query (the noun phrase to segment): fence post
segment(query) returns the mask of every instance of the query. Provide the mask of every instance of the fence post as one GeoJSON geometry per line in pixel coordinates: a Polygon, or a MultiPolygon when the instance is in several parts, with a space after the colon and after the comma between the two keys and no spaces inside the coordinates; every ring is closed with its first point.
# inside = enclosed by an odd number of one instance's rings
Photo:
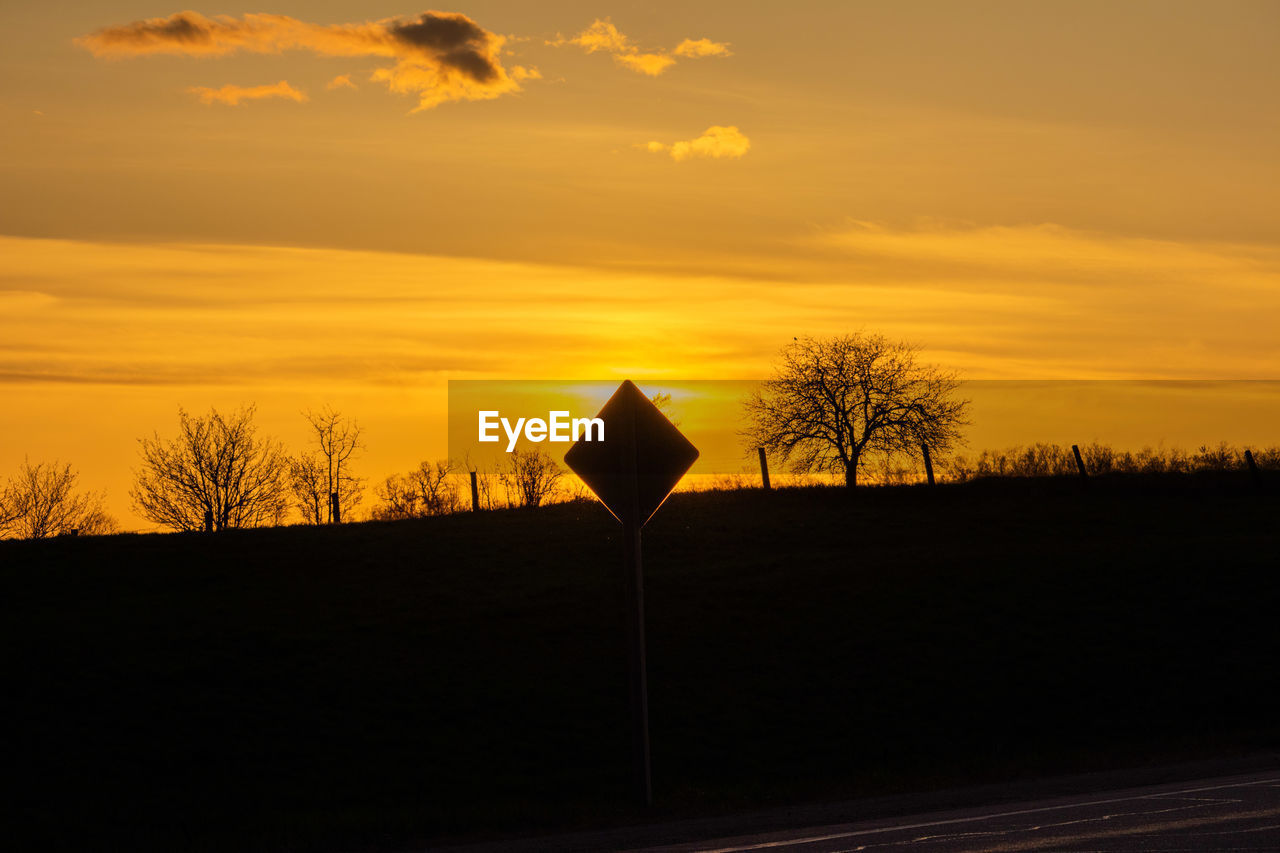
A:
{"type": "Polygon", "coordinates": [[[771,485],[766,453],[763,447],[758,447],[759,462],[761,471],[763,488],[766,491],[771,490],[771,485]]]}
{"type": "Polygon", "coordinates": [[[209,533],[213,532],[213,514],[212,510],[206,509],[204,513],[204,532],[209,533]]]}
{"type": "Polygon", "coordinates": [[[339,493],[335,491],[330,494],[331,514],[331,524],[341,524],[341,515],[339,493]]]}
{"type": "Polygon", "coordinates": [[[1261,474],[1250,448],[1244,451],[1244,458],[1249,469],[1253,484],[1257,487],[1261,487],[1261,474]]]}
{"type": "Polygon", "coordinates": [[[1072,450],[1078,471],[1082,480],[1087,480],[1089,476],[1078,445],[1072,444],[1072,450]]]}
{"type": "Polygon", "coordinates": [[[473,470],[469,472],[470,476],[471,501],[473,513],[479,511],[479,504],[478,483],[477,472],[473,470]]]}
{"type": "Polygon", "coordinates": [[[935,486],[935,477],[931,459],[931,455],[927,443],[922,443],[921,447],[926,474],[927,482],[929,486],[935,486]]]}

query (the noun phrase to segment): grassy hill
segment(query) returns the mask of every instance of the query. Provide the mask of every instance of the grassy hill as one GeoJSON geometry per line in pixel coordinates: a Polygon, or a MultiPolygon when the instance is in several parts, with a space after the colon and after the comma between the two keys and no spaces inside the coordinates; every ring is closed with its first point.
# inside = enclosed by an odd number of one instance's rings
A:
{"type": "MultiPolygon", "coordinates": [[[[0,596],[5,634],[6,764],[23,791],[7,804],[15,831],[38,835],[41,848],[288,849],[391,849],[450,838],[563,828],[638,818],[626,797],[628,752],[617,525],[600,506],[580,503],[419,521],[186,535],[139,535],[0,544],[0,596]]],[[[936,488],[752,491],[676,495],[645,530],[655,805],[652,815],[671,816],[1280,746],[1280,530],[1277,495],[1252,490],[1244,474],[1094,480],[986,481],[936,488]]]]}

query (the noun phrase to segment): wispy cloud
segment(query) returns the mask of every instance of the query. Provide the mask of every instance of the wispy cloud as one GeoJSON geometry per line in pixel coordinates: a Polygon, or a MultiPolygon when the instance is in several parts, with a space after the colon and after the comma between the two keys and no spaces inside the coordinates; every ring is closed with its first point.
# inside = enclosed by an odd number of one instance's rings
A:
{"type": "Polygon", "coordinates": [[[742,158],[750,149],[750,140],[735,126],[711,126],[702,135],[692,140],[680,141],[670,144],[654,141],[647,143],[646,149],[652,153],[666,154],[678,162],[695,158],[742,158]]]}
{"type": "Polygon", "coordinates": [[[804,275],[783,281],[711,274],[655,273],[320,249],[184,245],[138,246],[0,237],[0,373],[4,383],[76,376],[87,382],[265,383],[281,388],[329,388],[337,380],[359,388],[430,380],[450,371],[484,371],[490,377],[519,375],[535,351],[546,374],[600,375],[627,363],[704,376],[760,375],[779,342],[779,328],[823,335],[862,326],[925,342],[949,361],[988,377],[1093,378],[1115,377],[1274,378],[1280,369],[1274,331],[1280,312],[1280,247],[1183,243],[1085,233],[1054,226],[901,229],[854,223],[801,241],[773,266],[785,272],[798,267],[804,275]],[[482,314],[493,347],[474,347],[474,320],[482,314]],[[484,305],[476,305],[475,281],[493,282],[484,305]],[[343,340],[342,358],[330,363],[335,338],[343,340]],[[368,285],[354,294],[349,282],[359,279],[368,285]],[[423,323],[437,330],[425,341],[423,323]]]}
{"type": "Polygon", "coordinates": [[[240,52],[274,54],[289,50],[306,50],[322,56],[375,56],[393,59],[394,64],[375,70],[370,79],[386,84],[391,91],[418,96],[418,111],[450,101],[491,99],[520,89],[518,80],[532,78],[526,68],[518,74],[509,73],[499,60],[506,38],[485,29],[463,14],[427,11],[414,18],[394,18],[350,24],[321,25],[282,15],[250,13],[238,18],[223,15],[210,17],[186,10],[163,18],[152,18],[100,29],[76,40],[78,44],[101,58],[127,58],[149,55],[224,56],[240,52]]]}
{"type": "Polygon", "coordinates": [[[714,42],[706,38],[696,40],[685,39],[670,53],[660,49],[655,51],[642,51],[607,18],[597,19],[586,29],[572,38],[559,37],[546,43],[553,46],[574,45],[582,48],[588,53],[605,52],[611,54],[618,64],[633,71],[651,76],[658,76],[677,62],[675,57],[697,58],[715,56],[724,57],[732,55],[727,43],[714,42]]]}
{"type": "Polygon", "coordinates": [[[686,38],[673,51],[675,55],[692,58],[707,57],[727,57],[733,55],[727,43],[715,42],[705,38],[695,40],[686,38]]]}
{"type": "Polygon", "coordinates": [[[657,53],[640,53],[617,54],[614,57],[615,61],[624,67],[637,72],[652,76],[657,76],[661,74],[669,67],[675,64],[675,60],[668,55],[657,53]]]}
{"type": "Polygon", "coordinates": [[[350,75],[340,75],[335,77],[326,85],[326,89],[331,91],[341,88],[357,89],[356,85],[351,79],[350,75]]]}
{"type": "Polygon", "coordinates": [[[559,39],[553,44],[574,44],[579,46],[589,53],[604,51],[617,54],[636,50],[629,42],[628,38],[618,30],[609,18],[595,20],[588,28],[571,39],[559,39]]]}
{"type": "Polygon", "coordinates": [[[198,97],[201,102],[207,105],[220,104],[235,106],[243,101],[279,98],[303,103],[308,100],[306,95],[292,86],[286,81],[282,80],[276,83],[249,87],[228,84],[216,89],[208,87],[191,87],[188,91],[198,97]]]}

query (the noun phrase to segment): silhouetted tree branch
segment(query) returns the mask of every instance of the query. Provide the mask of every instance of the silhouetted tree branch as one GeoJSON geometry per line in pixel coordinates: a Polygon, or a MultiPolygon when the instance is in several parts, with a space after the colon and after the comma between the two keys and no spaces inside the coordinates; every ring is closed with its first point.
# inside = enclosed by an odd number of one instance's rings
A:
{"type": "Polygon", "coordinates": [[[509,456],[506,469],[499,473],[499,477],[507,493],[508,503],[513,506],[540,506],[555,490],[557,485],[566,473],[549,455],[536,451],[515,450],[509,456]]]}
{"type": "Polygon", "coordinates": [[[673,396],[667,392],[657,392],[650,397],[650,400],[658,410],[672,422],[672,424],[678,427],[680,425],[680,421],[674,417],[673,396]]]}
{"type": "Polygon", "coordinates": [[[304,453],[288,459],[290,483],[296,506],[304,522],[310,524],[323,524],[328,520],[331,512],[330,492],[328,486],[328,476],[317,453],[304,453]]]}
{"type": "Polygon", "coordinates": [[[17,518],[17,514],[15,510],[11,508],[11,498],[9,492],[9,484],[5,483],[0,488],[0,536],[3,536],[7,531],[10,524],[17,518]]]}
{"type": "Polygon", "coordinates": [[[450,460],[441,460],[434,463],[423,461],[417,468],[405,475],[391,475],[375,491],[381,503],[371,512],[374,519],[381,520],[392,520],[449,514],[462,509],[462,499],[457,474],[458,466],[450,460]]]}
{"type": "Polygon", "coordinates": [[[98,535],[116,532],[119,528],[114,519],[104,511],[104,494],[97,492],[76,493],[75,486],[78,475],[69,464],[49,463],[32,464],[25,460],[16,476],[11,477],[0,492],[0,534],[16,538],[35,539],[67,534],[98,535]]]}
{"type": "Polygon", "coordinates": [[[281,444],[269,438],[258,438],[254,421],[255,407],[248,406],[226,417],[213,408],[207,416],[194,417],[179,409],[179,436],[172,440],[163,440],[157,435],[139,440],[142,465],[130,492],[136,511],[145,518],[170,529],[190,531],[203,529],[205,511],[212,512],[215,530],[280,524],[287,512],[290,482],[288,461],[281,444]]]}
{"type": "Polygon", "coordinates": [[[336,492],[339,496],[340,517],[348,520],[353,510],[362,501],[363,479],[352,475],[349,462],[364,446],[361,442],[362,429],[354,419],[343,416],[330,405],[317,412],[303,413],[312,428],[316,451],[290,460],[290,475],[297,506],[306,522],[319,524],[333,521],[330,495],[336,492]]]}
{"type": "Polygon", "coordinates": [[[959,439],[968,401],[953,397],[960,383],[955,374],[917,361],[918,346],[891,341],[882,336],[857,333],[820,339],[805,336],[784,347],[773,376],[745,402],[752,423],[744,435],[752,447],[763,447],[798,471],[843,472],[848,488],[856,487],[859,469],[871,454],[918,454],[922,442],[940,457],[959,439]]]}

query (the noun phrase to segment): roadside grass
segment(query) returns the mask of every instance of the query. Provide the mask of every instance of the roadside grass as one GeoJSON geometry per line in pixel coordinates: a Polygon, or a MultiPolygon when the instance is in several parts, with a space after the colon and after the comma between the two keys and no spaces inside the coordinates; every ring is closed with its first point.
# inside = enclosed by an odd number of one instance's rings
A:
{"type": "Polygon", "coordinates": [[[600,506],[586,502],[407,521],[177,535],[138,535],[0,543],[7,706],[6,763],[23,790],[8,803],[12,839],[29,835],[43,849],[402,850],[446,840],[546,831],[1239,752],[1280,746],[1280,701],[1275,664],[1280,648],[1280,500],[1235,471],[1100,477],[984,480],[938,486],[718,491],[674,494],[644,533],[656,809],[646,814],[627,803],[628,750],[619,585],[619,527],[600,506]]]}

